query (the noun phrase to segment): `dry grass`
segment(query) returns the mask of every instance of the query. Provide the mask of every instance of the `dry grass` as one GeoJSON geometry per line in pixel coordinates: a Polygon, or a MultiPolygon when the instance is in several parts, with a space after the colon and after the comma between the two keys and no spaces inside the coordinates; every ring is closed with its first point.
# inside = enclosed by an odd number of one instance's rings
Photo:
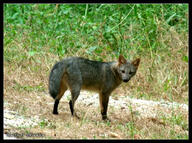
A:
{"type": "MultiPolygon", "coordinates": [[[[76,107],[76,111],[80,118],[80,119],[75,118],[71,117],[68,101],[64,100],[60,101],[59,111],[59,115],[52,115],[53,99],[46,93],[43,95],[42,93],[37,95],[36,92],[28,92],[24,91],[22,92],[15,92],[13,96],[5,97],[6,100],[9,104],[9,110],[16,111],[20,114],[29,117],[34,116],[38,116],[41,120],[38,125],[31,128],[12,128],[9,132],[14,133],[18,133],[22,134],[29,133],[40,133],[45,136],[39,138],[53,139],[106,139],[153,139],[151,138],[160,139],[165,139],[176,138],[176,136],[180,136],[180,138],[187,138],[188,134],[188,113],[180,109],[172,110],[163,111],[163,109],[159,108],[159,112],[157,117],[144,117],[139,114],[135,111],[130,110],[130,108],[121,108],[117,109],[109,104],[109,110],[108,115],[111,120],[111,122],[102,121],[101,118],[99,106],[97,107],[89,105],[82,104],[81,102],[77,102],[76,107]],[[183,124],[177,123],[173,121],[175,120],[174,115],[176,118],[183,117],[177,121],[183,121],[183,124]]],[[[39,137],[31,137],[33,138],[37,138],[39,137]]],[[[26,138],[31,138],[29,137],[23,137],[26,138]]]]}

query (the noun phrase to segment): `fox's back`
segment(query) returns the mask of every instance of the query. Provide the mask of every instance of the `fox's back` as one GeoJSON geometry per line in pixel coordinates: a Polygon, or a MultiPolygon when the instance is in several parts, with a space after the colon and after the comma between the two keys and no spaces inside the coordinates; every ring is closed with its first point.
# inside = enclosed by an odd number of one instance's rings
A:
{"type": "MultiPolygon", "coordinates": [[[[82,80],[82,89],[92,90],[97,91],[103,88],[106,78],[106,74],[111,74],[110,66],[110,62],[105,62],[95,61],[79,57],[71,57],[66,59],[65,58],[65,63],[69,64],[68,65],[67,68],[70,69],[68,74],[73,74],[81,76],[82,80]]],[[[75,80],[74,82],[76,82],[75,80]]]]}
{"type": "Polygon", "coordinates": [[[78,61],[78,66],[81,72],[82,76],[83,79],[90,80],[88,79],[97,80],[101,80],[102,78],[103,73],[103,69],[107,66],[107,63],[104,62],[94,61],[82,58],[78,58],[77,63],[78,61]]]}

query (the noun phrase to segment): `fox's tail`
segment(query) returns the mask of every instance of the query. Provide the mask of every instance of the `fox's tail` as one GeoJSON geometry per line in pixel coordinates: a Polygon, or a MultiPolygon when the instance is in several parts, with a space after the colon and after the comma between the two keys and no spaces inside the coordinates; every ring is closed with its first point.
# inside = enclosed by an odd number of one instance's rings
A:
{"type": "Polygon", "coordinates": [[[57,62],[53,67],[50,74],[49,79],[49,92],[51,96],[55,99],[56,97],[59,93],[61,80],[65,69],[64,67],[64,63],[61,61],[59,62],[57,62]]]}

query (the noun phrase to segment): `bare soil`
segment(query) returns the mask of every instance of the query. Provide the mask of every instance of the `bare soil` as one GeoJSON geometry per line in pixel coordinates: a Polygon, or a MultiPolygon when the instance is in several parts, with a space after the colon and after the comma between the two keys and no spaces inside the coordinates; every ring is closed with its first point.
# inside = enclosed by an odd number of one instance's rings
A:
{"type": "Polygon", "coordinates": [[[46,93],[43,95],[39,95],[33,96],[33,93],[29,93],[28,95],[15,98],[14,95],[10,96],[5,96],[4,109],[4,127],[5,139],[17,137],[18,138],[37,138],[73,139],[86,138],[90,139],[97,138],[95,139],[111,138],[124,139],[134,137],[132,138],[138,139],[149,138],[153,136],[152,130],[156,133],[163,134],[162,131],[166,134],[166,130],[174,128],[175,132],[182,132],[182,134],[188,134],[188,131],[177,125],[172,125],[163,120],[162,116],[171,117],[171,114],[178,113],[185,117],[186,121],[188,118],[188,106],[185,104],[174,103],[163,101],[158,102],[136,99],[132,99],[127,96],[123,96],[117,97],[111,96],[109,101],[108,116],[111,121],[110,122],[101,120],[98,95],[90,92],[82,91],[75,105],[76,112],[80,119],[71,116],[69,105],[70,93],[68,90],[61,100],[59,106],[59,115],[53,115],[52,111],[54,100],[46,93]],[[130,123],[134,123],[135,132],[133,136],[130,135],[132,131],[129,126],[130,123]]]}

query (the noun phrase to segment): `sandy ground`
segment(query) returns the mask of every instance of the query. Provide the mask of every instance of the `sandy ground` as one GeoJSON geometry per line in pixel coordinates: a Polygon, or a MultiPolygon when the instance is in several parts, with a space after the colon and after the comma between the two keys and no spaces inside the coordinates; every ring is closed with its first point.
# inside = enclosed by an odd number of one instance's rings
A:
{"type": "MultiPolygon", "coordinates": [[[[159,101],[151,101],[147,100],[133,99],[129,97],[121,96],[117,98],[118,97],[112,97],[111,95],[109,102],[109,106],[113,106],[115,109],[128,110],[132,110],[132,112],[138,114],[141,118],[145,117],[150,118],[155,118],[159,112],[167,113],[167,115],[170,114],[170,110],[173,111],[181,110],[184,112],[188,112],[188,105],[184,104],[180,104],[175,102],[159,101]]],[[[12,128],[13,127],[23,127],[28,126],[32,127],[36,125],[38,125],[39,121],[40,121],[38,115],[37,116],[27,117],[20,115],[17,113],[9,110],[6,103],[4,103],[4,139],[18,139],[20,138],[15,138],[15,135],[6,134],[6,130],[8,130],[12,128]]],[[[97,94],[84,91],[82,91],[81,94],[76,102],[77,104],[80,103],[85,105],[86,106],[93,106],[98,107],[99,105],[99,101],[98,96],[97,94]]],[[[68,90],[60,101],[67,101],[70,96],[70,92],[68,90]]],[[[51,103],[46,103],[53,105],[53,102],[49,102],[51,103]]]]}

